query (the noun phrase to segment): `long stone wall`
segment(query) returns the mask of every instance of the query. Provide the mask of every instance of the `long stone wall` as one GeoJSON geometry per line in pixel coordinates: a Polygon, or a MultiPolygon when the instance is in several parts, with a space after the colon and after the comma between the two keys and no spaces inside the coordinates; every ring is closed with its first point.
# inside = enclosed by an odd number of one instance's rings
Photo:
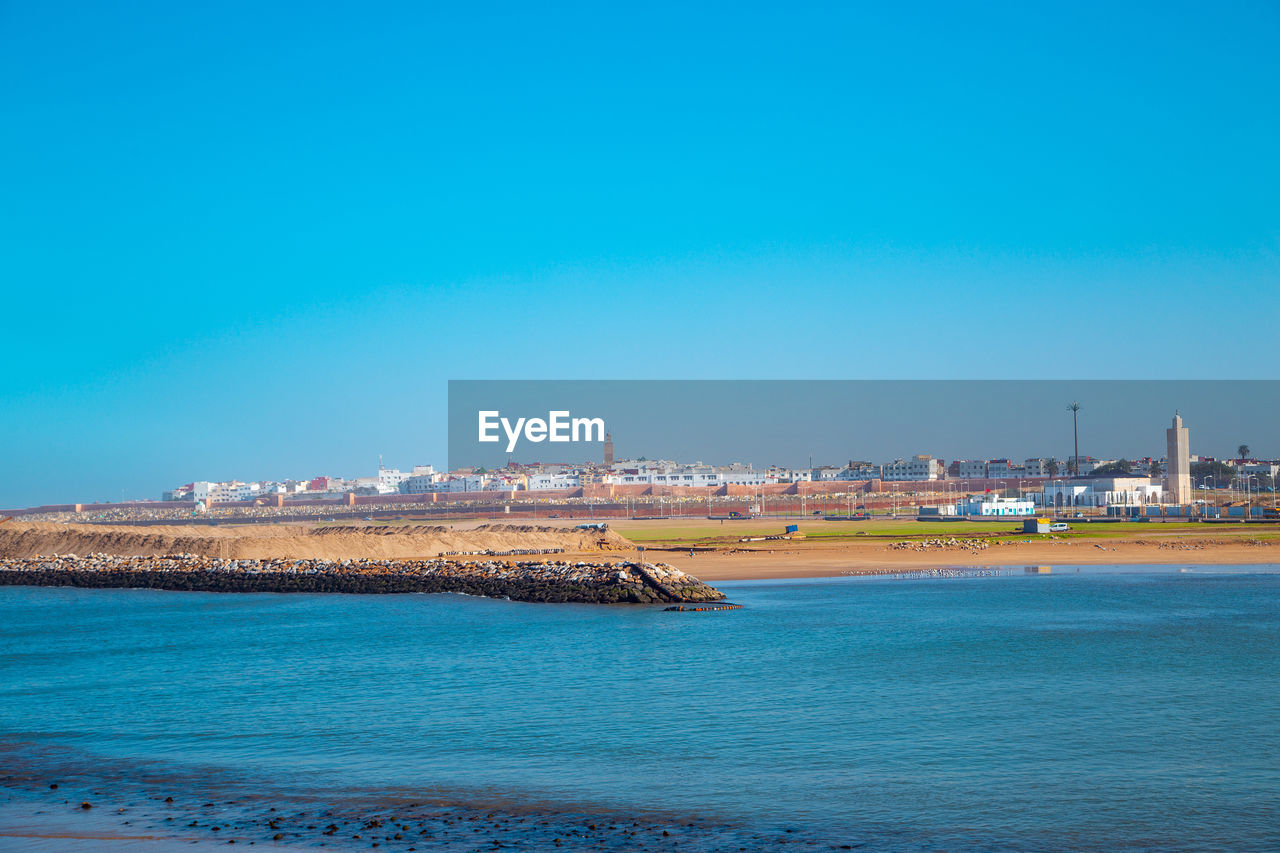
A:
{"type": "Polygon", "coordinates": [[[153,557],[127,557],[98,554],[82,557],[74,555],[0,559],[0,585],[65,586],[96,588],[141,588],[179,591],[366,594],[450,592],[534,602],[626,603],[643,604],[718,601],[724,594],[669,565],[626,561],[534,561],[382,560],[254,559],[226,560],[188,554],[153,557]]]}

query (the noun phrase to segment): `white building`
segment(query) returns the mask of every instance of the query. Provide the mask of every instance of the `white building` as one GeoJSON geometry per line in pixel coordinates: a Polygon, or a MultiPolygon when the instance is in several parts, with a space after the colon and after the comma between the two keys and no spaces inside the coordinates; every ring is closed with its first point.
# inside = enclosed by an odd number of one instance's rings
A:
{"type": "Polygon", "coordinates": [[[542,490],[576,488],[581,485],[581,477],[575,473],[539,473],[528,476],[526,489],[533,491],[542,490]]]}
{"type": "Polygon", "coordinates": [[[400,492],[406,494],[421,494],[448,491],[449,489],[447,476],[433,472],[424,474],[419,474],[409,477],[400,483],[400,492]]]}
{"type": "Polygon", "coordinates": [[[899,459],[882,466],[882,479],[889,481],[930,481],[942,478],[945,472],[941,461],[929,455],[917,455],[907,460],[899,459]]]}
{"type": "Polygon", "coordinates": [[[1120,477],[1073,478],[1062,480],[1052,480],[1044,484],[1043,492],[1033,493],[1032,498],[1041,506],[1052,509],[1117,506],[1139,506],[1162,503],[1164,493],[1163,485],[1147,477],[1124,476],[1120,477]]]}
{"type": "Polygon", "coordinates": [[[612,473],[605,475],[601,478],[602,483],[616,485],[647,485],[651,484],[651,475],[648,473],[642,473],[632,470],[623,470],[625,471],[612,473]]]}
{"type": "Polygon", "coordinates": [[[984,460],[957,460],[954,464],[954,473],[948,475],[954,479],[987,479],[987,462],[984,460]]]}
{"type": "Polygon", "coordinates": [[[473,492],[484,491],[487,483],[486,479],[483,475],[475,474],[451,477],[445,482],[445,491],[452,492],[473,492]]]}
{"type": "Polygon", "coordinates": [[[400,492],[399,479],[392,485],[380,476],[358,477],[354,482],[354,491],[359,494],[370,495],[381,495],[396,494],[400,492]]]}
{"type": "Polygon", "coordinates": [[[499,473],[490,473],[484,477],[484,489],[490,491],[498,490],[505,491],[514,491],[528,488],[528,477],[499,473]]]}
{"type": "MultiPolygon", "coordinates": [[[[404,472],[394,468],[385,468],[380,465],[376,476],[378,492],[382,494],[393,494],[399,492],[401,483],[413,476],[415,472],[404,472]]],[[[417,466],[427,468],[426,474],[434,470],[429,466],[417,466]]],[[[367,478],[360,478],[361,482],[367,478]]]]}
{"type": "Polygon", "coordinates": [[[866,462],[851,462],[848,466],[839,472],[836,479],[842,481],[864,481],[876,479],[882,479],[882,470],[881,466],[866,462]]]}
{"type": "Polygon", "coordinates": [[[1024,466],[1014,464],[1011,460],[1005,459],[996,459],[987,461],[987,477],[994,479],[1008,479],[1022,477],[1026,476],[1026,470],[1024,466]]]}
{"type": "Polygon", "coordinates": [[[1029,478],[1045,478],[1050,477],[1049,468],[1052,463],[1056,463],[1055,459],[1051,457],[1040,457],[1036,458],[1027,458],[1024,462],[1025,476],[1029,478]]]}
{"type": "Polygon", "coordinates": [[[727,482],[722,474],[724,470],[701,464],[682,466],[671,463],[646,464],[636,468],[629,468],[604,475],[600,481],[606,484],[623,485],[698,486],[719,487],[727,482]]]}
{"type": "MultiPolygon", "coordinates": [[[[1097,459],[1087,456],[1082,456],[1077,459],[1077,469],[1074,473],[1075,476],[1086,476],[1091,473],[1096,469],[1115,461],[1116,460],[1107,460],[1097,459]]],[[[1071,473],[1071,459],[1075,459],[1075,457],[1070,457],[1066,465],[1063,466],[1063,473],[1071,473]]]]}
{"type": "Polygon", "coordinates": [[[1251,477],[1255,477],[1263,486],[1268,485],[1280,474],[1280,465],[1271,462],[1252,460],[1233,460],[1227,463],[1234,468],[1238,477],[1242,483],[1251,477]]]}
{"type": "Polygon", "coordinates": [[[679,469],[665,473],[654,474],[652,482],[656,485],[683,486],[718,486],[722,485],[719,472],[708,467],[690,468],[679,469]]]}
{"type": "Polygon", "coordinates": [[[223,503],[252,500],[264,494],[258,483],[246,483],[239,481],[218,482],[198,481],[193,484],[191,499],[204,502],[206,506],[212,503],[223,503]]]}
{"type": "Polygon", "coordinates": [[[777,482],[807,482],[824,479],[833,479],[838,470],[829,466],[823,466],[813,469],[795,469],[779,466],[770,466],[765,473],[765,477],[772,477],[777,482]]]}
{"type": "Polygon", "coordinates": [[[734,463],[728,466],[723,466],[716,469],[720,480],[719,485],[735,485],[756,486],[777,483],[779,478],[770,475],[767,471],[757,471],[750,465],[743,465],[739,463],[734,463]]]}
{"type": "Polygon", "coordinates": [[[970,516],[1027,516],[1035,514],[1035,507],[1033,501],[1023,498],[1006,497],[995,495],[975,495],[957,505],[958,514],[970,516]]]}

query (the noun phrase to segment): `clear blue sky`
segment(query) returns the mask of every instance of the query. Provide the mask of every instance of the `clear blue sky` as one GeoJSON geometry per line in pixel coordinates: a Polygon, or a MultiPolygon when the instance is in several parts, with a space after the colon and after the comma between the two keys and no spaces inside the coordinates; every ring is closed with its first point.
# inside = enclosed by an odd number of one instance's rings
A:
{"type": "Polygon", "coordinates": [[[4,294],[0,310],[0,506],[150,495],[187,480],[369,473],[380,451],[394,465],[444,461],[447,378],[1275,377],[1280,306],[1280,12],[1275,4],[889,4],[555,5],[58,3],[0,2],[0,261],[4,294]]]}

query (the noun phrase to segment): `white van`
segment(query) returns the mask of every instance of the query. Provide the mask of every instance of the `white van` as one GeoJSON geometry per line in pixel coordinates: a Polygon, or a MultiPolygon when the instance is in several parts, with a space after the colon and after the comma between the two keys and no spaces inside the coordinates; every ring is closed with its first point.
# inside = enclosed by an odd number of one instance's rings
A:
{"type": "Polygon", "coordinates": [[[1068,532],[1071,528],[1067,523],[1060,522],[1051,524],[1049,528],[1050,532],[1068,532]]]}

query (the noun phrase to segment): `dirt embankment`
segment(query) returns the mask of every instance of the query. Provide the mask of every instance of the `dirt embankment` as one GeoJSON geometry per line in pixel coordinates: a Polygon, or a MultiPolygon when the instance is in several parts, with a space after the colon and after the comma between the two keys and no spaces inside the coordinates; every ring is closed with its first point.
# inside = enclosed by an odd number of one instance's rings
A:
{"type": "Polygon", "coordinates": [[[431,557],[446,554],[474,554],[511,552],[585,554],[633,549],[631,543],[614,532],[541,525],[491,524],[457,530],[444,526],[339,526],[335,527],[269,526],[167,528],[14,522],[0,526],[0,557],[28,557],[59,554],[141,556],[185,553],[227,559],[313,558],[331,560],[354,559],[402,559],[431,557]]]}

